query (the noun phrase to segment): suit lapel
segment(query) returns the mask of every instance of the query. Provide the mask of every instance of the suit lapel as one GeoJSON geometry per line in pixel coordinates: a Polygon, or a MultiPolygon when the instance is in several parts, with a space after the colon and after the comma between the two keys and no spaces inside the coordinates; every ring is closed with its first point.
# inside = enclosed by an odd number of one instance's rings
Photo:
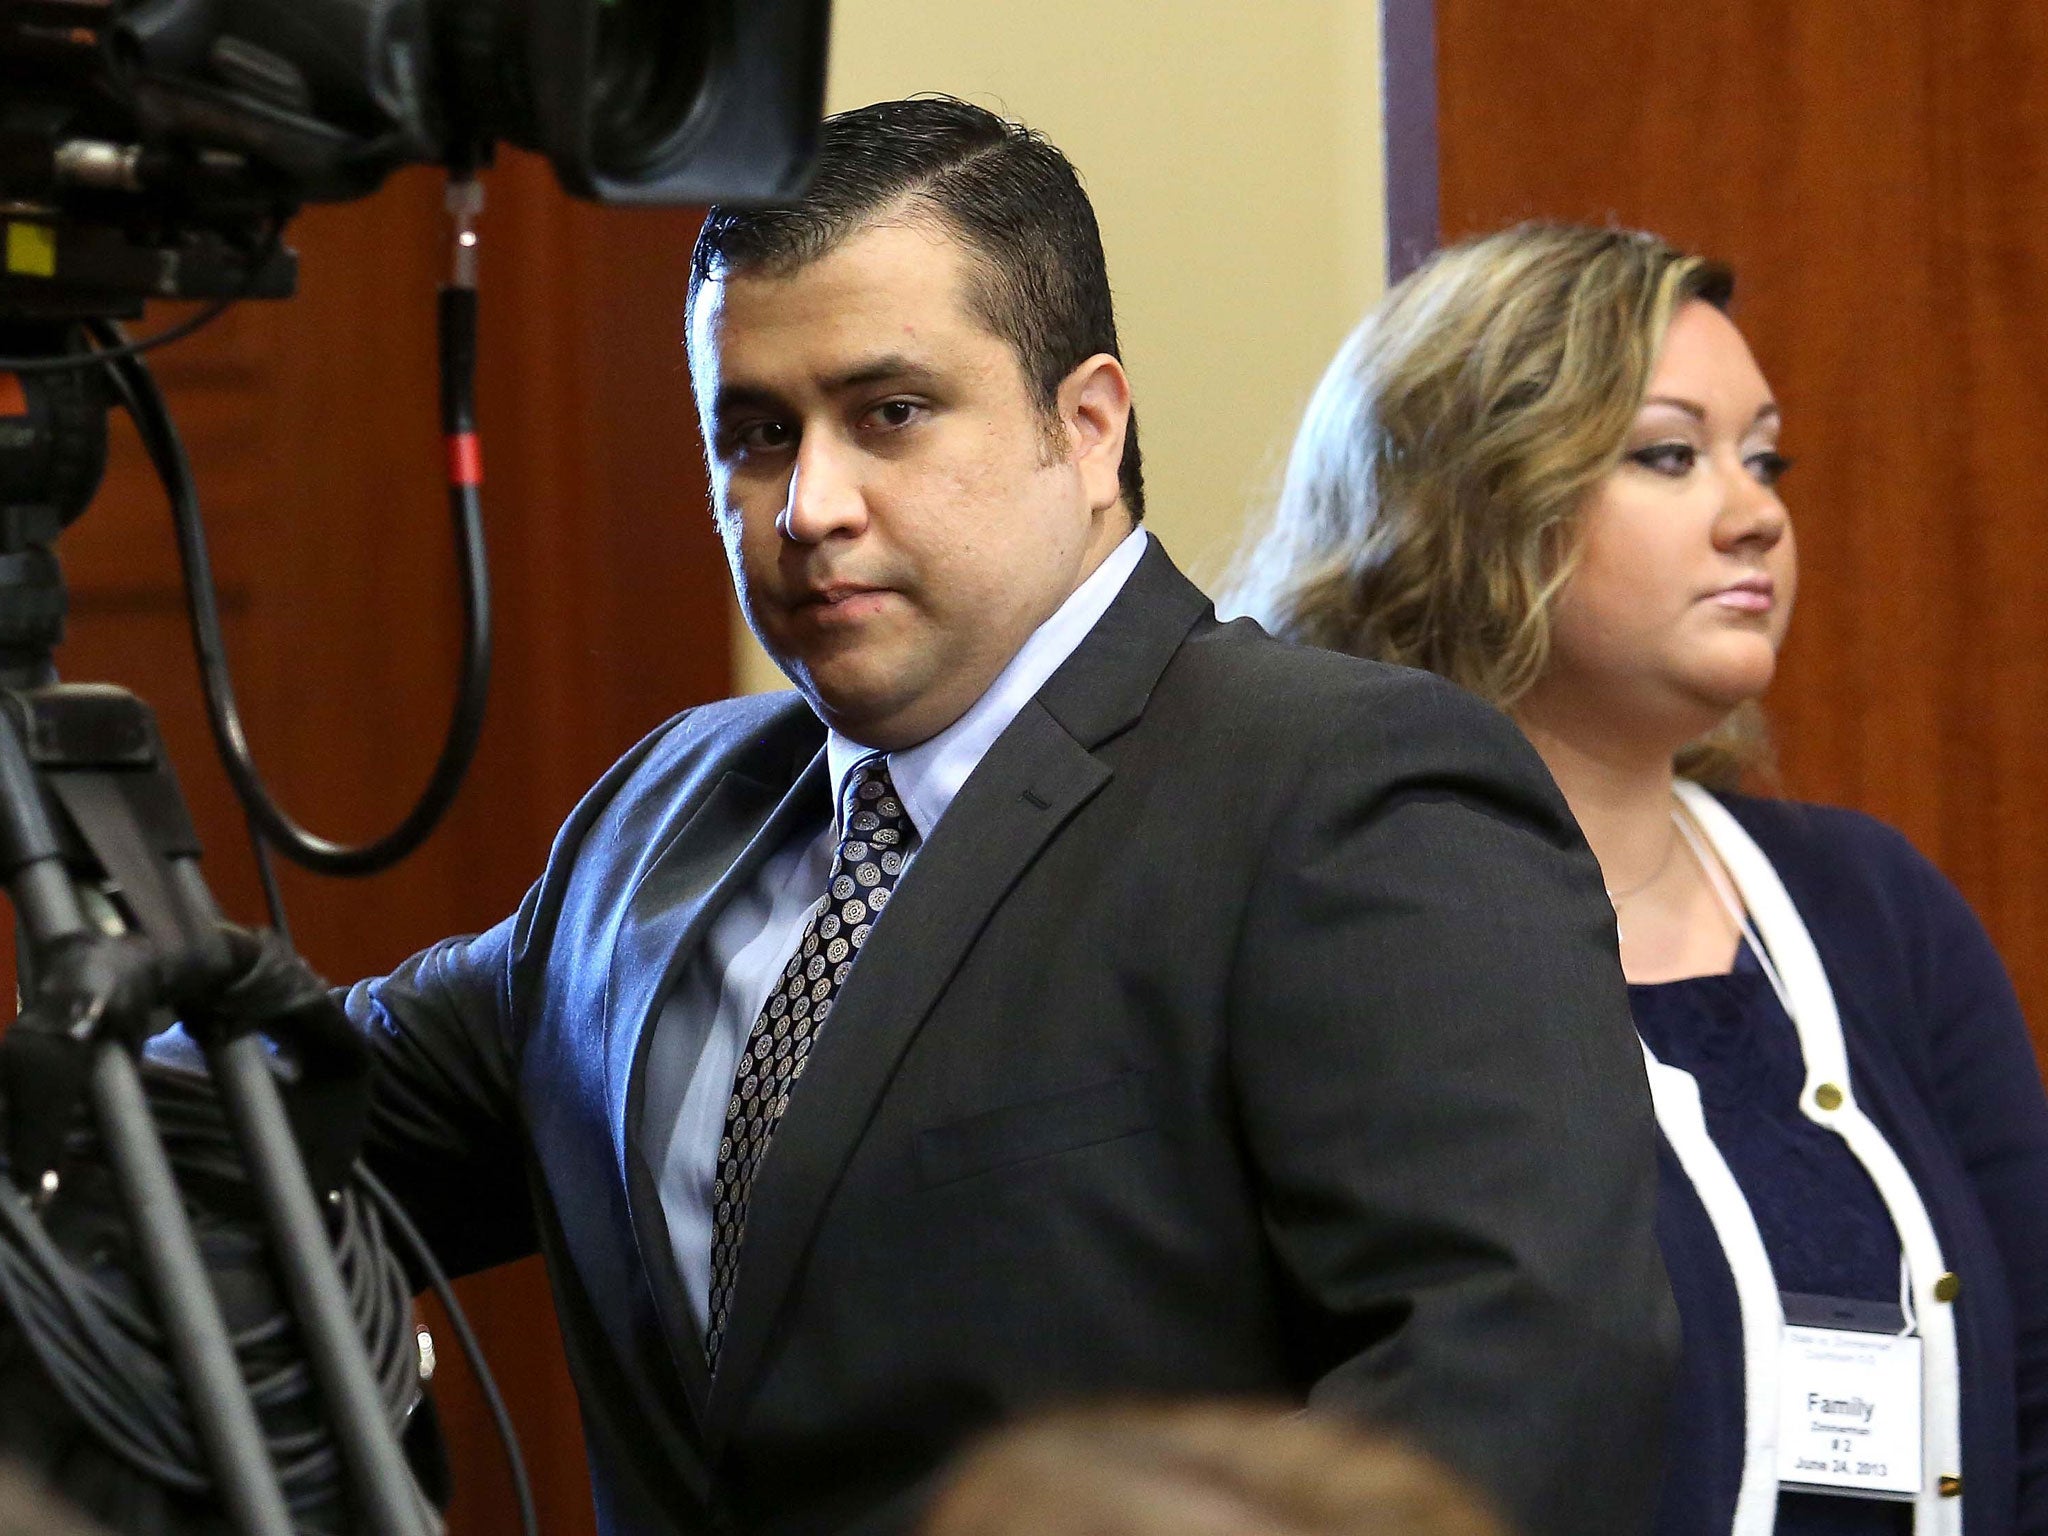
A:
{"type": "Polygon", "coordinates": [[[899,1061],[990,915],[1050,838],[1110,778],[1110,772],[1035,702],[1027,705],[970,779],[902,880],[885,921],[878,923],[811,1054],[801,1088],[778,1127],[752,1189],[732,1313],[707,1413],[705,1434],[715,1456],[771,1335],[774,1320],[828,1199],[899,1061]]]}
{"type": "Polygon", "coordinates": [[[702,1414],[709,1386],[698,1330],[687,1303],[659,1195],[658,1171],[649,1167],[642,1143],[647,1057],[659,1013],[683,968],[697,952],[713,919],[774,852],[830,805],[821,750],[787,788],[735,769],[726,773],[650,864],[633,891],[612,960],[606,1012],[607,1077],[615,1150],[627,1188],[636,1245],[673,1357],[693,1409],[702,1414]]]}
{"type": "Polygon", "coordinates": [[[1156,540],[1152,541],[1120,594],[1087,637],[1040,691],[1039,702],[1077,742],[1093,751],[1140,718],[1162,673],[1199,622],[1214,618],[1207,597],[1181,574],[1156,540]]]}
{"type": "Polygon", "coordinates": [[[1212,615],[1207,598],[1177,570],[1155,539],[1110,609],[978,765],[899,886],[886,921],[878,923],[811,1054],[802,1086],[776,1132],[753,1185],[731,1318],[703,1419],[707,1454],[717,1457],[757,1376],[783,1306],[835,1186],[905,1053],[991,915],[1051,839],[1112,777],[1093,750],[1137,721],[1165,669],[1198,623],[1212,615]]]}

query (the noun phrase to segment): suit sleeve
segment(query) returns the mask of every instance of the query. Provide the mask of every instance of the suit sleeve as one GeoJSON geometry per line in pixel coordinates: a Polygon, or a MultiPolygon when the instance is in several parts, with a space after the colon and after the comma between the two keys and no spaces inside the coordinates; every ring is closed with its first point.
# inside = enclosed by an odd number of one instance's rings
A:
{"type": "Polygon", "coordinates": [[[1899,840],[1916,875],[1922,926],[1918,985],[1922,1014],[1933,1022],[1929,1045],[1939,1113],[1960,1154],[2004,1263],[2013,1312],[2017,1406],[2017,1532],[2030,1536],[2048,1534],[2048,1195],[2048,1104],[2033,1046],[2008,976],[1981,925],[1953,885],[1899,840]]]}
{"type": "Polygon", "coordinates": [[[1338,717],[1281,815],[1248,912],[1235,971],[1230,1033],[1233,1079],[1275,1254],[1297,1300],[1316,1406],[1358,1414],[1409,1435],[1486,1489],[1527,1536],[1644,1531],[1653,1502],[1677,1323],[1654,1238],[1655,1140],[1648,1091],[1597,867],[1539,759],[1505,718],[1446,685],[1417,677],[1338,717]]]}
{"type": "Polygon", "coordinates": [[[539,894],[536,887],[519,914],[481,935],[447,940],[419,953],[386,977],[356,983],[342,998],[348,1014],[370,1041],[378,1064],[364,1158],[393,1191],[448,1272],[456,1276],[524,1256],[537,1247],[526,1179],[527,1154],[514,1091],[512,958],[539,894]]]}
{"type": "Polygon", "coordinates": [[[345,1010],[371,1043],[377,1067],[364,1157],[399,1199],[451,1275],[460,1275],[525,1256],[538,1246],[528,1180],[532,1161],[517,1091],[518,1064],[537,988],[543,986],[566,888],[590,830],[658,744],[683,717],[678,717],[642,741],[588,792],[556,836],[546,869],[516,913],[481,935],[445,940],[415,955],[387,976],[359,982],[340,994],[345,1010]]]}

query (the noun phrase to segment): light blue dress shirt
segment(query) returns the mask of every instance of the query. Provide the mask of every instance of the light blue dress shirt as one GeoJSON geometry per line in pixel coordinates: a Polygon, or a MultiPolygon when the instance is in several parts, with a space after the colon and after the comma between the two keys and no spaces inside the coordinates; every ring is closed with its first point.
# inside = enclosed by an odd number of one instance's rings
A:
{"type": "MultiPolygon", "coordinates": [[[[649,1052],[640,1152],[655,1171],[668,1232],[696,1325],[706,1327],[712,1227],[710,1197],[737,1057],[813,910],[820,904],[839,838],[836,810],[849,772],[872,751],[832,731],[826,745],[835,809],[828,821],[776,851],[711,924],[700,952],[685,966],[657,1021],[649,1052]]],[[[979,700],[948,729],[916,747],[888,754],[888,772],[922,845],[995,740],[1097,624],[1140,562],[1148,536],[1141,528],[1132,532],[1024,644],[979,700]]]]}

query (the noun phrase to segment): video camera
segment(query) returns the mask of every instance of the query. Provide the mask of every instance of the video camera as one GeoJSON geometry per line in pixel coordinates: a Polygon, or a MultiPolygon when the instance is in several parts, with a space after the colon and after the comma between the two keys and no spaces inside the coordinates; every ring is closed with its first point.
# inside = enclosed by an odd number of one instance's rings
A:
{"type": "Polygon", "coordinates": [[[290,290],[290,263],[278,262],[273,231],[301,202],[349,200],[370,193],[393,169],[422,162],[473,168],[502,140],[545,155],[570,194],[608,203],[680,204],[778,198],[796,191],[807,171],[823,92],[828,0],[0,0],[0,205],[8,221],[0,315],[128,312],[144,298],[277,297],[290,290]]]}

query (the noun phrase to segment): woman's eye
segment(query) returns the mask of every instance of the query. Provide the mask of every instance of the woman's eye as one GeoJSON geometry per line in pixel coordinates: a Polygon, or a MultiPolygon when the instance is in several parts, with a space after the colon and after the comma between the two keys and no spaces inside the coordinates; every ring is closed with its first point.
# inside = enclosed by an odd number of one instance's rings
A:
{"type": "Polygon", "coordinates": [[[1630,461],[1655,473],[1675,478],[1684,476],[1692,470],[1698,460],[1698,452],[1692,445],[1679,442],[1651,444],[1629,454],[1630,461]]]}
{"type": "Polygon", "coordinates": [[[1767,487],[1775,487],[1793,466],[1793,459],[1773,450],[1752,455],[1747,461],[1752,473],[1759,482],[1767,487]]]}

